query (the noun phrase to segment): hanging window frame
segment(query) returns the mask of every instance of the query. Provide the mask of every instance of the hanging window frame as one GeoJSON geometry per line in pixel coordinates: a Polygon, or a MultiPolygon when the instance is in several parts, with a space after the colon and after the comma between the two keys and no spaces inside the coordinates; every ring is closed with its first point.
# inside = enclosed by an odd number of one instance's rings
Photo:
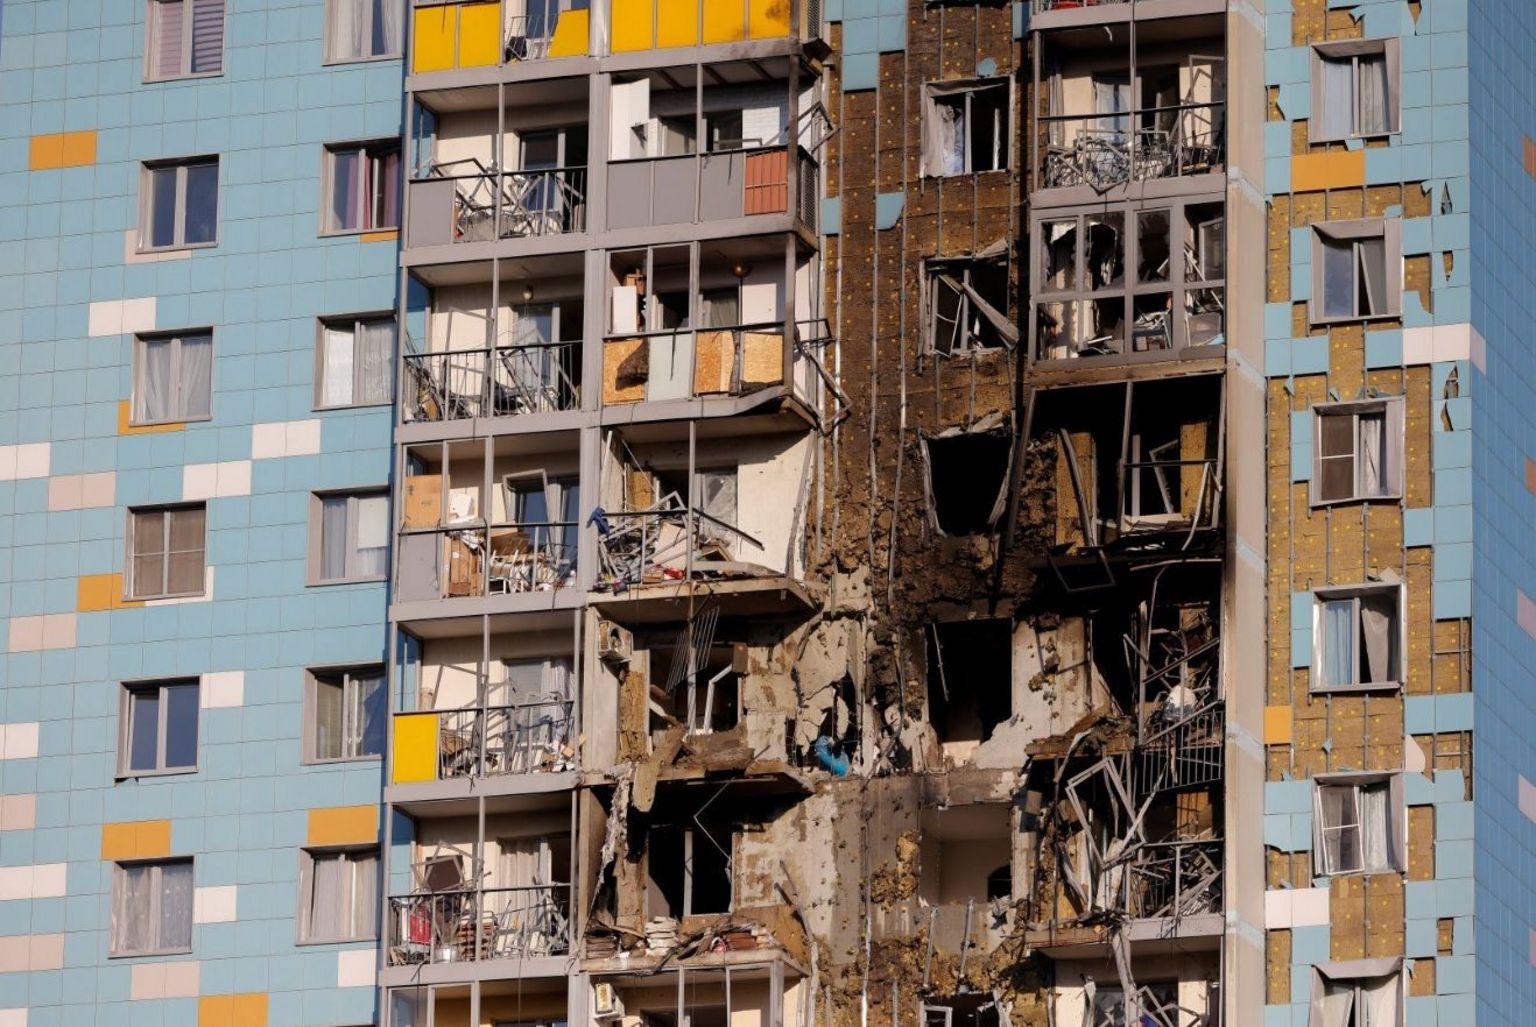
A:
{"type": "Polygon", "coordinates": [[[199,11],[199,0],[146,0],[143,82],[153,83],[221,77],[224,73],[224,62],[228,11],[225,0],[203,0],[204,7],[199,11]],[[199,14],[216,11],[218,35],[218,67],[205,70],[193,70],[196,36],[199,25],[199,14]],[[162,71],[161,28],[171,6],[179,8],[175,16],[180,21],[178,45],[177,72],[168,74],[162,71]]]}
{"type": "Polygon", "coordinates": [[[325,143],[322,149],[321,189],[319,212],[320,237],[346,236],[377,232],[395,232],[401,229],[405,189],[403,152],[400,139],[396,137],[325,143]],[[357,174],[364,180],[356,183],[358,194],[368,193],[366,223],[351,227],[346,227],[333,223],[332,199],[334,194],[338,157],[349,153],[357,154],[357,174]],[[388,159],[392,154],[395,158],[394,181],[395,192],[393,208],[380,214],[379,210],[387,198],[388,159]]]}
{"type": "Polygon", "coordinates": [[[1312,288],[1308,308],[1310,322],[1315,326],[1392,319],[1400,317],[1403,311],[1404,275],[1400,218],[1370,218],[1357,220],[1314,223],[1311,253],[1312,288]],[[1325,308],[1325,255],[1329,249],[1349,246],[1351,254],[1351,310],[1346,313],[1329,313],[1325,308]],[[1373,296],[1370,276],[1366,261],[1368,244],[1380,241],[1382,260],[1381,278],[1385,296],[1373,296]],[[1361,279],[1365,282],[1365,301],[1371,309],[1362,313],[1361,279]]]}
{"type": "Polygon", "coordinates": [[[1313,844],[1312,862],[1314,875],[1320,877],[1368,876],[1376,874],[1399,872],[1406,870],[1407,818],[1402,772],[1352,772],[1339,774],[1320,775],[1314,778],[1312,792],[1313,844]],[[1379,865],[1367,864],[1361,793],[1367,788],[1384,794],[1380,804],[1386,821],[1382,826],[1385,861],[1379,865]],[[1350,831],[1356,832],[1355,848],[1359,862],[1342,866],[1329,854],[1328,839],[1350,831]],[[1353,813],[1342,813],[1338,824],[1329,823],[1325,813],[1324,789],[1343,789],[1352,797],[1353,813]]]}
{"type": "Polygon", "coordinates": [[[145,426],[207,422],[213,420],[212,406],[213,382],[212,369],[213,327],[170,332],[145,333],[135,336],[133,347],[132,388],[129,425],[134,426],[145,426]],[[146,395],[144,376],[146,372],[145,352],[148,345],[168,341],[171,345],[171,367],[169,385],[174,396],[176,409],[170,411],[169,416],[157,418],[147,416],[143,406],[146,395]],[[209,377],[206,403],[207,413],[195,414],[181,408],[183,370],[182,351],[189,342],[209,346],[209,377]]]}
{"type": "Polygon", "coordinates": [[[180,775],[197,773],[200,750],[201,680],[194,678],[125,682],[120,691],[116,779],[121,780],[145,777],[180,775]],[[193,709],[198,711],[194,716],[193,760],[188,764],[169,762],[168,749],[170,734],[170,709],[169,692],[173,689],[191,689],[193,709]],[[141,704],[140,699],[152,693],[156,698],[155,766],[148,768],[132,767],[132,752],[136,723],[141,704]]]}
{"type": "Polygon", "coordinates": [[[1387,692],[1401,690],[1405,680],[1405,661],[1407,649],[1406,620],[1406,589],[1399,583],[1374,583],[1365,585],[1319,588],[1312,592],[1312,651],[1309,685],[1310,693],[1387,692]],[[1395,673],[1382,680],[1361,681],[1362,639],[1362,598],[1388,596],[1387,608],[1391,610],[1392,621],[1388,626],[1388,661],[1395,673]],[[1326,680],[1325,669],[1328,663],[1326,622],[1329,606],[1346,602],[1351,603],[1352,671],[1350,682],[1334,682],[1326,680]]]}
{"type": "Polygon", "coordinates": [[[922,295],[924,325],[923,352],[937,356],[962,356],[1011,349],[1018,341],[1017,327],[1008,314],[1009,300],[1013,289],[1009,279],[1010,265],[1005,247],[1000,253],[986,253],[949,258],[933,258],[924,262],[923,269],[924,289],[922,295]],[[972,279],[973,269],[988,265],[999,268],[1004,286],[1003,306],[999,308],[980,293],[972,279]],[[997,340],[997,345],[972,344],[988,333],[971,331],[969,325],[979,320],[989,325],[997,340]],[[956,316],[951,322],[942,311],[952,305],[956,316]],[[948,346],[940,346],[941,339],[948,334],[948,346]],[[946,303],[940,303],[945,297],[953,297],[946,303]]]}
{"type": "Polygon", "coordinates": [[[319,491],[311,493],[308,574],[307,586],[324,586],[386,581],[389,566],[391,513],[389,507],[389,491],[386,486],[319,491]],[[361,520],[360,500],[383,498],[386,504],[384,515],[384,533],[385,567],[377,574],[363,573],[358,564],[358,537],[361,520]],[[327,500],[346,499],[344,572],[340,577],[325,577],[324,508],[327,500]]]}
{"type": "Polygon", "coordinates": [[[1313,508],[1362,502],[1387,502],[1401,500],[1403,493],[1405,455],[1404,396],[1372,400],[1317,404],[1313,406],[1311,479],[1309,483],[1309,503],[1313,508]],[[1381,492],[1369,493],[1364,489],[1364,459],[1362,424],[1364,418],[1380,419],[1384,464],[1381,471],[1385,479],[1381,492]],[[1325,453],[1325,422],[1330,418],[1350,418],[1351,450],[1347,453],[1325,453]],[[1330,462],[1350,461],[1352,485],[1347,495],[1324,495],[1325,465],[1330,462]]]}
{"type": "Polygon", "coordinates": [[[188,890],[195,896],[196,882],[195,860],[191,857],[170,857],[162,859],[118,861],[113,864],[108,958],[158,956],[189,953],[193,951],[191,942],[195,921],[192,897],[188,898],[186,931],[189,941],[185,946],[168,944],[163,936],[163,874],[167,867],[186,867],[192,872],[192,888],[188,890]],[[121,914],[126,912],[124,890],[131,870],[149,870],[152,883],[148,889],[149,908],[146,913],[158,943],[145,947],[127,947],[124,942],[125,924],[121,922],[121,914]]]}
{"type": "Polygon", "coordinates": [[[207,503],[195,503],[129,508],[126,529],[125,598],[136,601],[189,598],[204,595],[207,587],[207,503]],[[137,553],[135,528],[138,517],[164,515],[161,530],[161,548],[150,555],[158,555],[162,561],[160,578],[157,590],[145,591],[135,568],[137,553]],[[196,591],[170,591],[170,573],[171,556],[199,552],[203,569],[196,591]],[[203,526],[201,545],[198,549],[173,550],[171,546],[172,522],[178,514],[189,514],[193,512],[201,514],[203,526]]]}
{"type": "Polygon", "coordinates": [[[303,709],[302,763],[306,765],[323,765],[381,760],[387,745],[388,717],[385,669],[381,664],[310,668],[306,670],[303,709]],[[320,755],[319,693],[321,688],[341,687],[342,722],[339,729],[341,756],[320,755]],[[379,728],[378,751],[369,753],[364,747],[367,743],[366,723],[367,697],[364,691],[367,681],[377,681],[384,707],[379,728]],[[355,723],[347,723],[355,714],[355,723]]]}
{"type": "Polygon", "coordinates": [[[221,161],[216,154],[188,158],[147,161],[141,164],[140,177],[139,219],[137,229],[138,253],[158,253],[216,247],[223,199],[220,179],[221,161]],[[214,170],[212,237],[206,240],[187,241],[190,169],[208,167],[214,170]],[[155,175],[172,170],[176,176],[172,200],[174,212],[171,242],[162,244],[151,244],[155,211],[154,183],[155,175]]]}
{"type": "Polygon", "coordinates": [[[1014,88],[1012,78],[998,76],[983,78],[926,82],[923,88],[921,174],[924,178],[944,178],[1011,170],[1014,163],[1014,88]],[[978,160],[972,149],[973,106],[976,94],[997,91],[1002,93],[1002,106],[994,128],[993,141],[994,151],[988,167],[978,167],[978,160]],[[938,147],[938,109],[940,105],[949,105],[956,96],[962,97],[965,132],[960,171],[946,171],[943,156],[938,147]]]}
{"type": "Polygon", "coordinates": [[[1402,126],[1402,95],[1401,42],[1397,37],[1349,40],[1312,44],[1310,55],[1310,84],[1311,114],[1308,118],[1308,141],[1312,143],[1341,142],[1352,139],[1380,139],[1400,134],[1402,126]],[[1386,108],[1388,126],[1382,131],[1360,132],[1361,112],[1360,58],[1380,55],[1384,61],[1388,93],[1386,108]],[[1349,101],[1352,106],[1349,131],[1342,134],[1325,129],[1325,121],[1322,114],[1331,98],[1325,83],[1324,67],[1327,63],[1345,60],[1351,62],[1351,87],[1349,101]]]}
{"type": "Polygon", "coordinates": [[[400,334],[396,314],[392,311],[324,316],[317,318],[316,326],[314,410],[353,409],[389,405],[393,402],[396,371],[400,346],[400,334]],[[386,321],[390,323],[394,340],[387,357],[388,381],[383,399],[361,401],[357,398],[364,389],[363,363],[359,358],[362,334],[365,327],[378,325],[386,321]],[[351,362],[351,403],[329,403],[325,402],[327,387],[327,358],[326,349],[327,331],[347,328],[352,335],[351,362]]]}
{"type": "Polygon", "coordinates": [[[377,940],[379,933],[379,892],[384,883],[384,865],[378,845],[359,846],[305,847],[300,849],[300,864],[298,878],[299,893],[295,919],[296,945],[316,945],[377,940]],[[371,918],[372,924],[350,931],[343,930],[332,934],[317,931],[314,923],[315,867],[318,862],[338,859],[349,865],[372,860],[374,865],[374,891],[360,906],[355,892],[357,871],[353,868],[346,876],[343,895],[339,900],[341,910],[362,910],[371,918]]]}

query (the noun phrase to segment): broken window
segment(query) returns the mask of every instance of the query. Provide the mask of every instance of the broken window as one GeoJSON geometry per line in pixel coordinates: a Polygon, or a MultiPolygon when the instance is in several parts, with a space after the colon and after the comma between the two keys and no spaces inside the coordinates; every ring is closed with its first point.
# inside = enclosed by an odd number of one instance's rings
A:
{"type": "Polygon", "coordinates": [[[1381,973],[1382,964],[1397,964],[1395,960],[1378,959],[1331,963],[1316,968],[1319,987],[1314,987],[1308,1027],[1397,1027],[1402,1021],[1402,985],[1400,971],[1381,973]]]}
{"type": "Polygon", "coordinates": [[[717,523],[712,526],[717,530],[721,525],[736,526],[738,514],[738,468],[734,466],[695,469],[690,488],[690,479],[686,468],[655,472],[656,495],[663,499],[674,494],[681,505],[690,506],[717,523]]]}
{"type": "Polygon", "coordinates": [[[973,350],[1010,346],[1017,341],[1017,330],[1008,319],[1008,266],[1002,252],[996,257],[975,257],[929,261],[925,266],[927,317],[927,350],[946,355],[973,350]]]}
{"type": "Polygon", "coordinates": [[[1007,169],[1009,160],[1009,83],[1001,78],[928,84],[925,95],[923,154],[923,174],[932,178],[1007,169]]]}
{"type": "Polygon", "coordinates": [[[1402,818],[1403,801],[1400,775],[1318,778],[1314,794],[1314,871],[1321,876],[1386,873],[1403,869],[1402,818]]]}
{"type": "Polygon", "coordinates": [[[1133,1020],[1127,1020],[1125,988],[1118,986],[1098,986],[1092,989],[1089,1000],[1090,1008],[1089,1027],[1146,1027],[1163,1022],[1182,1023],[1177,1000],[1178,990],[1177,981],[1139,983],[1137,990],[1139,1017],[1133,1020]],[[1165,1012],[1174,1014],[1172,1019],[1161,1021],[1152,1017],[1165,1012]]]}
{"type": "Polygon", "coordinates": [[[684,632],[669,646],[661,645],[651,648],[652,695],[674,722],[684,724],[690,734],[730,730],[738,724],[740,679],[747,671],[747,650],[744,644],[724,644],[689,647],[684,632]]]}
{"type": "Polygon", "coordinates": [[[1012,623],[1006,619],[933,623],[929,629],[927,679],[928,719],[947,755],[960,763],[1012,715],[1012,623]]]}
{"type": "Polygon", "coordinates": [[[936,996],[922,1005],[922,1027],[999,1027],[1001,1020],[997,1004],[992,995],[985,993],[962,993],[945,996],[936,996]]]}
{"type": "Polygon", "coordinates": [[[1396,689],[1403,679],[1401,664],[1401,592],[1397,585],[1390,584],[1352,589],[1327,589],[1314,593],[1312,691],[1384,689],[1396,689]]]}
{"type": "Polygon", "coordinates": [[[1313,266],[1313,290],[1310,314],[1314,323],[1395,316],[1401,312],[1402,272],[1400,221],[1396,219],[1367,219],[1314,225],[1313,266]]]}
{"type": "Polygon", "coordinates": [[[1399,497],[1402,491],[1403,400],[1398,398],[1364,403],[1327,404],[1314,407],[1314,451],[1311,491],[1312,505],[1399,497]]]}
{"type": "Polygon", "coordinates": [[[1319,44],[1313,47],[1311,78],[1312,116],[1309,122],[1309,141],[1318,142],[1385,136],[1399,129],[1400,48],[1397,39],[1375,39],[1319,44]]]}
{"type": "Polygon", "coordinates": [[[648,833],[646,857],[648,880],[646,912],[648,917],[679,917],[730,912],[732,902],[731,850],[734,844],[734,832],[722,825],[711,826],[656,826],[648,833]]]}
{"type": "Polygon", "coordinates": [[[930,523],[939,533],[949,536],[964,536],[989,532],[1000,517],[1006,502],[1006,488],[1014,438],[1004,425],[989,429],[965,431],[955,429],[923,439],[923,453],[926,464],[930,523]]]}

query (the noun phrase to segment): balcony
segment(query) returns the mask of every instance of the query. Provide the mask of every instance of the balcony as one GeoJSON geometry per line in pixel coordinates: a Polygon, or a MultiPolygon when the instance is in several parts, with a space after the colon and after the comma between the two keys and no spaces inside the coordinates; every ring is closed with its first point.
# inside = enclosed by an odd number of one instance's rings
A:
{"type": "Polygon", "coordinates": [[[573,706],[571,699],[535,701],[506,706],[474,707],[395,714],[392,782],[397,783],[487,778],[495,776],[561,772],[574,769],[573,706]]]}
{"type": "Polygon", "coordinates": [[[452,971],[454,966],[416,965],[396,972],[403,974],[420,972],[420,979],[401,981],[387,991],[388,1020],[380,1021],[391,1027],[483,1027],[487,1025],[519,1024],[528,1027],[567,1027],[567,980],[564,972],[542,976],[532,976],[525,961],[521,966],[522,973],[499,979],[453,983],[424,983],[424,979],[437,976],[433,971],[452,971]],[[472,1009],[478,1003],[480,1018],[473,1017],[472,1009]]]}
{"type": "Polygon", "coordinates": [[[563,955],[571,951],[569,884],[420,893],[390,897],[389,966],[397,966],[513,959],[517,960],[563,955]]]}
{"type": "Polygon", "coordinates": [[[434,422],[485,417],[507,417],[533,413],[550,413],[578,410],[581,405],[581,342],[550,343],[534,341],[519,345],[434,352],[409,352],[404,356],[407,384],[401,396],[404,420],[414,422],[434,422]]]}
{"type": "Polygon", "coordinates": [[[1137,110],[1128,118],[1120,116],[1060,117],[1041,118],[1050,141],[1044,156],[1043,188],[1050,189],[1084,185],[1102,193],[1117,185],[1221,171],[1224,160],[1224,139],[1219,127],[1223,122],[1224,104],[1191,104],[1137,110]],[[1149,121],[1161,127],[1131,127],[1127,122],[1149,121]]]}
{"type": "Polygon", "coordinates": [[[811,39],[820,36],[822,19],[820,0],[798,0],[794,4],[778,0],[610,0],[611,49],[614,54],[659,49],[731,43],[780,38],[798,34],[811,39]]]}
{"type": "Polygon", "coordinates": [[[413,12],[410,71],[413,75],[459,69],[496,67],[525,62],[586,55],[589,51],[590,22],[588,9],[563,9],[565,4],[546,0],[507,0],[503,2],[479,2],[435,3],[418,0],[413,12]]]}
{"type": "Polygon", "coordinates": [[[586,231],[587,168],[583,166],[504,172],[483,164],[477,157],[430,165],[423,176],[411,182],[411,212],[406,244],[414,247],[541,238],[586,231]]]}

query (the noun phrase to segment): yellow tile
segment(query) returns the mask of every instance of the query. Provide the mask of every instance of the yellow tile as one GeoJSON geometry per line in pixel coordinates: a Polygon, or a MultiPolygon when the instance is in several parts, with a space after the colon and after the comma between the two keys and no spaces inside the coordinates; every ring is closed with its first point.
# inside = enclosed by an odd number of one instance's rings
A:
{"type": "Polygon", "coordinates": [[[385,230],[383,231],[371,232],[363,233],[360,237],[361,242],[368,243],[390,241],[396,241],[399,237],[399,230],[385,230]]]}
{"type": "Polygon", "coordinates": [[[308,844],[312,846],[363,844],[377,842],[379,836],[377,807],[370,805],[361,805],[313,809],[309,811],[308,830],[308,844]]]}
{"type": "Polygon", "coordinates": [[[1318,191],[1326,189],[1359,187],[1364,185],[1365,173],[1365,151],[1357,150],[1300,155],[1292,157],[1291,188],[1294,193],[1318,191]]]}
{"type": "Polygon", "coordinates": [[[131,407],[130,400],[120,400],[118,407],[118,434],[123,435],[158,433],[181,431],[185,430],[186,424],[178,422],[173,423],[137,426],[131,424],[131,407]]]}
{"type": "Polygon", "coordinates": [[[37,135],[30,138],[29,167],[33,170],[43,170],[92,165],[96,160],[97,139],[95,130],[77,132],[37,135]]]}
{"type": "Polygon", "coordinates": [[[147,820],[106,824],[102,826],[101,859],[108,860],[141,859],[168,856],[171,850],[171,822],[167,820],[147,820]]]}
{"type": "Polygon", "coordinates": [[[1293,710],[1290,705],[1266,706],[1264,717],[1264,740],[1266,744],[1288,744],[1292,742],[1293,710]]]}
{"type": "Polygon", "coordinates": [[[142,607],[144,602],[125,599],[122,575],[118,573],[83,575],[78,579],[77,598],[77,612],[91,612],[142,607]]]}

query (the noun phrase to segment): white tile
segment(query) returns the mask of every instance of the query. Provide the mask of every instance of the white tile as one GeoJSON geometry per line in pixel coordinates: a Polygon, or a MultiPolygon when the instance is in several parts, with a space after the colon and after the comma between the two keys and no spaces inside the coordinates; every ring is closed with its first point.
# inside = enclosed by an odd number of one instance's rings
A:
{"type": "Polygon", "coordinates": [[[215,495],[219,497],[248,496],[251,491],[251,461],[226,461],[217,465],[217,485],[215,495]]]}
{"type": "Polygon", "coordinates": [[[17,446],[0,446],[0,480],[14,480],[16,476],[17,446]]]}
{"type": "Polygon", "coordinates": [[[1431,363],[1434,358],[1434,329],[1429,326],[1403,329],[1403,349],[1404,363],[1408,365],[1431,363]]]}
{"type": "Polygon", "coordinates": [[[1327,888],[1295,889],[1292,897],[1291,920],[1291,927],[1323,926],[1329,923],[1329,892],[1327,888]]]}
{"type": "Polygon", "coordinates": [[[286,434],[286,456],[317,455],[321,450],[321,421],[316,418],[296,421],[288,422],[286,434]]]}
{"type": "Polygon", "coordinates": [[[252,425],[251,456],[252,460],[277,458],[286,455],[286,422],[271,422],[252,425]]]}
{"type": "Polygon", "coordinates": [[[196,960],[185,960],[165,964],[164,997],[168,999],[198,997],[200,990],[200,962],[196,960]]]}
{"type": "Polygon", "coordinates": [[[37,757],[39,748],[39,724],[35,722],[20,722],[0,725],[0,759],[28,759],[37,757]]]}
{"type": "Polygon", "coordinates": [[[156,297],[147,297],[122,300],[121,333],[126,334],[150,331],[156,329],[156,297]]]}
{"type": "Polygon", "coordinates": [[[131,966],[130,1000],[136,1001],[161,999],[165,997],[165,979],[166,963],[141,963],[131,966]]]}
{"type": "Polygon", "coordinates": [[[8,650],[12,652],[36,651],[43,648],[43,630],[44,618],[40,616],[12,617],[9,624],[8,650]]]}
{"type": "Polygon", "coordinates": [[[11,830],[30,830],[36,827],[36,794],[13,794],[0,797],[0,831],[11,830]]]}
{"type": "Polygon", "coordinates": [[[34,971],[62,969],[64,964],[64,934],[39,934],[26,937],[28,945],[28,969],[34,971]]]}
{"type": "Polygon", "coordinates": [[[199,887],[194,889],[194,923],[207,923],[234,922],[237,918],[237,886],[225,886],[199,887]]]}
{"type": "Polygon", "coordinates": [[[62,897],[67,894],[67,863],[53,863],[33,866],[31,898],[51,898],[62,897]]]}
{"type": "Polygon", "coordinates": [[[122,334],[122,301],[118,300],[96,301],[89,305],[88,316],[88,333],[91,338],[122,334]]]}
{"type": "Polygon", "coordinates": [[[1448,325],[1438,325],[1434,327],[1434,361],[1440,362],[1468,359],[1471,348],[1470,333],[1470,324],[1466,323],[1448,325]]]}
{"type": "Polygon", "coordinates": [[[1292,889],[1274,889],[1265,891],[1265,927],[1270,930],[1290,928],[1292,915],[1292,889]]]}
{"type": "Polygon", "coordinates": [[[1427,763],[1426,757],[1422,749],[1413,737],[1404,735],[1404,771],[1411,773],[1423,773],[1427,763]]]}
{"type": "Polygon", "coordinates": [[[0,901],[22,900],[31,898],[33,868],[29,866],[11,866],[9,867],[0,867],[0,901]]]}
{"type": "Polygon", "coordinates": [[[28,1021],[28,1010],[24,1008],[9,1008],[0,1010],[0,1027],[27,1027],[28,1021]]]}
{"type": "Polygon", "coordinates": [[[78,475],[51,476],[48,481],[48,511],[64,511],[81,509],[83,501],[83,476],[78,475]]]}
{"type": "Polygon", "coordinates": [[[216,493],[218,477],[218,465],[211,463],[185,465],[183,471],[182,500],[195,500],[212,498],[216,493]]]}
{"type": "Polygon", "coordinates": [[[42,648],[47,649],[74,648],[76,641],[77,617],[75,613],[61,613],[43,615],[42,648]]]}
{"type": "Polygon", "coordinates": [[[240,671],[206,672],[202,677],[202,688],[200,694],[202,708],[219,708],[238,707],[243,704],[244,673],[240,671]]]}
{"type": "Polygon", "coordinates": [[[372,949],[342,951],[338,953],[337,980],[337,988],[357,987],[371,987],[375,984],[376,966],[376,952],[372,949]]]}
{"type": "Polygon", "coordinates": [[[47,477],[49,472],[51,448],[50,443],[40,443],[23,444],[16,447],[16,459],[15,478],[26,479],[47,477]]]}
{"type": "Polygon", "coordinates": [[[101,508],[115,506],[115,472],[108,471],[82,475],[81,503],[83,508],[101,508]]]}

